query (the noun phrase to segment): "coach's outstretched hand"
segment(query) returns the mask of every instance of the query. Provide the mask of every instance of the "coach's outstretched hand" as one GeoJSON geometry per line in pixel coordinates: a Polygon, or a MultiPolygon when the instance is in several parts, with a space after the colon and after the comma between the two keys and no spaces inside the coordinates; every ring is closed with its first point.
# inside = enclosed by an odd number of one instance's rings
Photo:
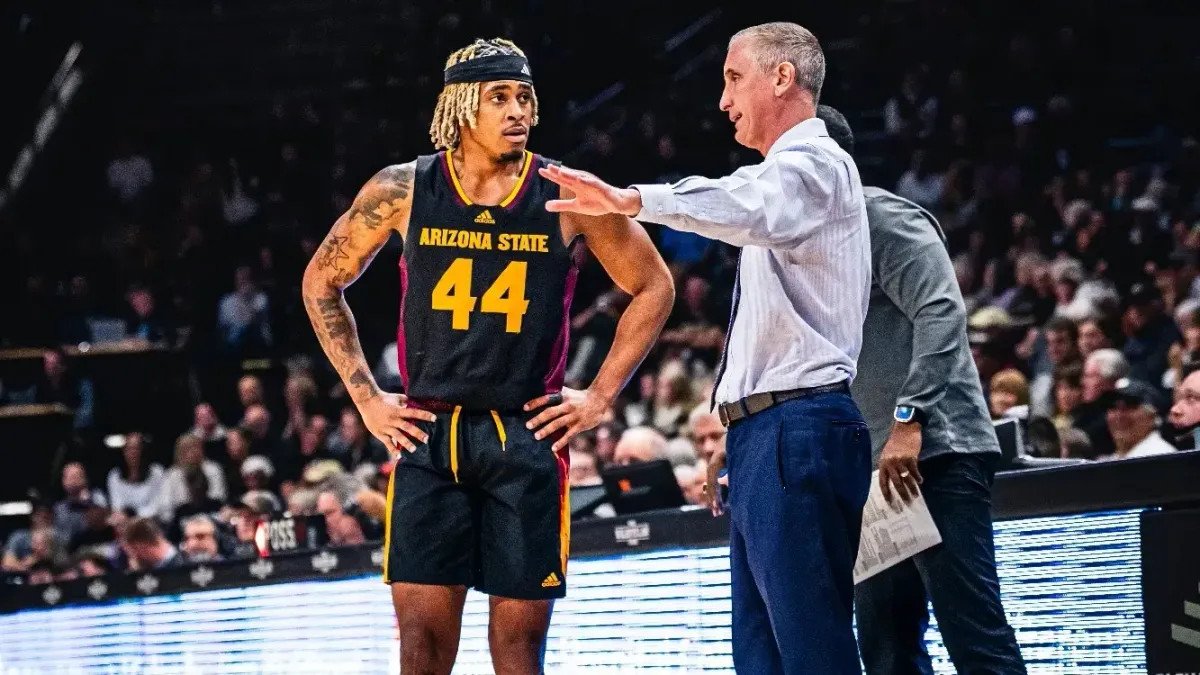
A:
{"type": "Polygon", "coordinates": [[[573,193],[571,198],[546,201],[546,211],[555,212],[570,212],[592,216],[599,216],[613,213],[622,214],[632,217],[641,211],[641,194],[634,188],[617,188],[608,184],[589,172],[571,169],[555,165],[549,165],[538,170],[542,176],[573,193]]]}
{"type": "Polygon", "coordinates": [[[608,408],[609,403],[601,396],[589,390],[575,390],[564,387],[560,393],[544,395],[525,404],[525,412],[545,408],[527,423],[527,428],[535,431],[535,438],[539,440],[547,437],[561,429],[566,431],[552,446],[555,451],[565,448],[573,436],[592,429],[598,426],[608,408]]]}
{"type": "Polygon", "coordinates": [[[436,417],[433,413],[415,408],[406,407],[406,397],[394,393],[382,392],[363,400],[357,404],[366,428],[392,452],[398,451],[402,447],[410,452],[416,451],[416,443],[427,443],[428,435],[409,420],[435,421],[436,417]]]}

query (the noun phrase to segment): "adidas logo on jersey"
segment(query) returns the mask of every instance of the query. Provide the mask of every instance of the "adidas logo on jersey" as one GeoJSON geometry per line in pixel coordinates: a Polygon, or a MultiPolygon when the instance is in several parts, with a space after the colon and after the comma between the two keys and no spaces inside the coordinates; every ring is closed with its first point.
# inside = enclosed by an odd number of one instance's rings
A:
{"type": "Polygon", "coordinates": [[[544,589],[545,588],[557,587],[561,585],[561,581],[556,573],[552,573],[544,579],[541,585],[544,589]]]}
{"type": "Polygon", "coordinates": [[[483,210],[474,220],[474,222],[480,224],[495,224],[495,220],[491,215],[489,210],[483,210]]]}

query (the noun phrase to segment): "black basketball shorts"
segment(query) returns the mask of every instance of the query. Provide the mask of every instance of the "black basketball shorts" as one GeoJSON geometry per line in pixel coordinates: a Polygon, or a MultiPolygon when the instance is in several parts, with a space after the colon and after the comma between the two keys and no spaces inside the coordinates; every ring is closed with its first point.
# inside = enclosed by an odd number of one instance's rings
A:
{"type": "Polygon", "coordinates": [[[413,422],[429,435],[428,443],[418,445],[414,453],[402,452],[389,482],[384,551],[384,581],[450,586],[463,585],[494,596],[531,600],[561,598],[565,595],[570,526],[567,448],[557,453],[552,450],[553,437],[537,441],[525,425],[537,413],[503,414],[489,411],[469,412],[457,408],[452,412],[438,413],[436,422],[413,422]]]}

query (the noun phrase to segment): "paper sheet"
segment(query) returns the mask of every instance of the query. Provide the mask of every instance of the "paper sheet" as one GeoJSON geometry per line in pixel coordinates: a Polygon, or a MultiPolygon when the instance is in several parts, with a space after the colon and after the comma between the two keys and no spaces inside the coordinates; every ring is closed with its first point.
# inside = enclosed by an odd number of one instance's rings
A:
{"type": "Polygon", "coordinates": [[[879,471],[872,473],[870,491],[864,508],[860,545],[854,571],[854,580],[856,584],[908,558],[941,542],[941,538],[922,496],[917,496],[908,505],[898,498],[894,485],[892,489],[895,506],[889,505],[883,496],[879,483],[879,471]]]}

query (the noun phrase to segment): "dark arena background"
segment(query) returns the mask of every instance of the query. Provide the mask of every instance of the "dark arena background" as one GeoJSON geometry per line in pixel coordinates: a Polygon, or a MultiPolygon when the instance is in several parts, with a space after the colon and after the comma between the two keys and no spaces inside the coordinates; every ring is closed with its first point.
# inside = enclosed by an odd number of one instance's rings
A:
{"type": "MultiPolygon", "coordinates": [[[[333,222],[376,170],[432,151],[428,131],[446,55],[477,37],[506,37],[525,49],[536,76],[541,119],[529,147],[619,185],[726,173],[760,159],[735,143],[727,115],[718,110],[726,45],[734,31],[761,21],[796,21],[819,37],[829,66],[822,101],[843,110],[855,131],[862,183],[890,189],[934,213],[944,228],[968,312],[971,349],[1007,452],[992,495],[1003,604],[1031,673],[1042,675],[1151,675],[1200,672],[1200,458],[1186,409],[1200,400],[1180,377],[1200,356],[1200,22],[1189,4],[1126,0],[1025,1],[855,0],[762,7],[712,1],[378,0],[17,0],[0,7],[0,429],[0,675],[91,673],[399,673],[398,637],[389,595],[381,580],[383,524],[357,505],[357,490],[386,490],[392,460],[368,432],[315,338],[299,295],[302,272],[333,222]],[[1086,366],[1099,350],[1116,350],[1127,376],[1151,386],[1162,397],[1154,427],[1178,449],[1153,457],[1103,461],[1120,429],[1100,395],[1117,377],[1086,366]],[[131,560],[126,542],[150,533],[170,564],[155,568],[131,560]]],[[[698,506],[711,444],[692,411],[707,405],[728,319],[737,251],[728,245],[646,224],[676,280],[676,305],[654,350],[599,427],[571,442],[571,591],[555,608],[545,663],[549,674],[732,673],[728,523],[698,506]],[[652,484],[642,511],[610,505],[603,481],[611,468],[669,459],[679,491],[652,484]]],[[[400,244],[395,236],[347,294],[373,374],[385,390],[400,391],[396,338],[400,244]]],[[[590,257],[579,272],[566,385],[585,388],[608,351],[625,298],[590,257]]],[[[489,673],[486,598],[470,594],[456,673],[489,673]]],[[[954,673],[933,620],[926,638],[937,673],[954,673]]]]}

